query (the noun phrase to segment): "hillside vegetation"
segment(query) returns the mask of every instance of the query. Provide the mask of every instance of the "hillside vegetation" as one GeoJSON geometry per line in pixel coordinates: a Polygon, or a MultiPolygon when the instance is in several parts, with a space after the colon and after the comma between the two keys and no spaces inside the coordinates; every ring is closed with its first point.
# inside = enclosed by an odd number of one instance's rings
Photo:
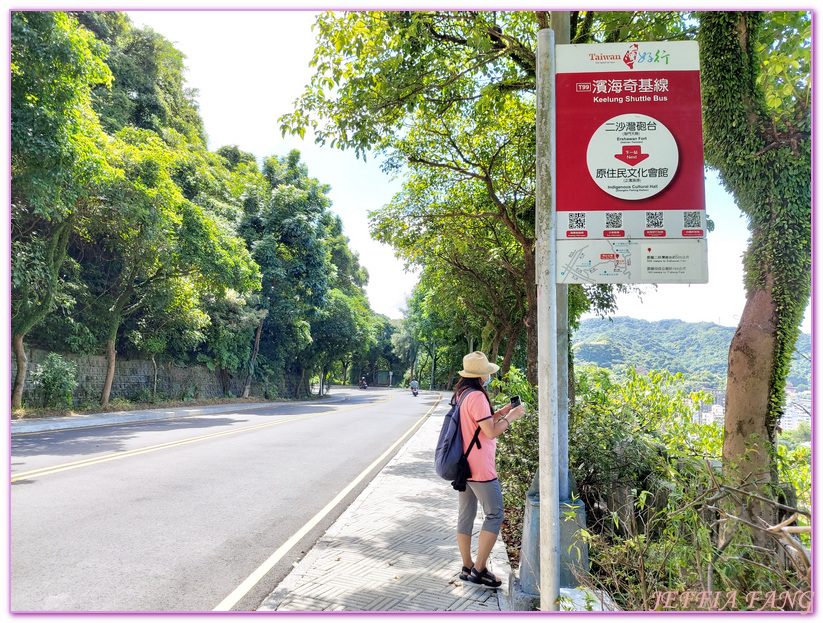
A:
{"type": "MultiPolygon", "coordinates": [[[[684,373],[688,384],[697,388],[725,388],[729,346],[736,329],[711,323],[690,323],[679,320],[648,321],[625,317],[616,317],[611,319],[592,318],[581,321],[579,329],[572,335],[572,345],[576,364],[590,364],[609,369],[633,367],[684,373]]],[[[811,335],[802,333],[798,339],[788,380],[800,390],[808,390],[811,386],[811,335]]]]}

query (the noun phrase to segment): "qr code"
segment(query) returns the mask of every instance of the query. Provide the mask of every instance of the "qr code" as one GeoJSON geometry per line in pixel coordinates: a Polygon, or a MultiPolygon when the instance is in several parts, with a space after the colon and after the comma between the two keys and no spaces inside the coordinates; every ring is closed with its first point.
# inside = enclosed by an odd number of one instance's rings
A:
{"type": "Polygon", "coordinates": [[[619,212],[607,212],[605,216],[605,225],[606,229],[617,229],[623,227],[623,214],[619,212]]]}
{"type": "Polygon", "coordinates": [[[701,217],[701,213],[698,211],[687,211],[683,213],[684,219],[684,228],[702,228],[701,217]]]}
{"type": "Polygon", "coordinates": [[[646,212],[646,228],[662,228],[664,223],[663,220],[663,214],[662,210],[657,212],[646,212]]]}
{"type": "Polygon", "coordinates": [[[586,230],[586,212],[570,212],[568,216],[568,230],[586,230]]]}

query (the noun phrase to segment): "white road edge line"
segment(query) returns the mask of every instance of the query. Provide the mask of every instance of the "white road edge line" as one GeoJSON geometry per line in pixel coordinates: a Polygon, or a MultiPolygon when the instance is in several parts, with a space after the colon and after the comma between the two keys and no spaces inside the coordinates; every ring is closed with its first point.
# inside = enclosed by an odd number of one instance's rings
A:
{"type": "Polygon", "coordinates": [[[305,525],[282,545],[223,601],[215,607],[212,611],[230,611],[281,559],[290,550],[323,519],[330,512],[379,464],[402,442],[413,432],[424,419],[428,417],[438,405],[441,397],[439,395],[437,400],[431,408],[400,438],[360,474],[305,525]]]}

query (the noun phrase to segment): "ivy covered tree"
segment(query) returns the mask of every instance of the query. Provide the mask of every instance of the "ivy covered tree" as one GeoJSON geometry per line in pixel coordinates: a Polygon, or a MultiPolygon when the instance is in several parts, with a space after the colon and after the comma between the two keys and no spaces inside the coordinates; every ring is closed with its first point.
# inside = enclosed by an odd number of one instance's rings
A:
{"type": "MultiPolygon", "coordinates": [[[[810,296],[811,241],[811,15],[807,12],[786,11],[764,12],[724,11],[699,13],[705,156],[748,219],[751,238],[743,261],[747,300],[729,351],[729,358],[723,455],[724,468],[732,479],[772,498],[777,480],[775,436],[784,401],[784,390],[793,350],[810,296]]],[[[765,508],[754,502],[751,511],[769,521],[765,508]]]]}

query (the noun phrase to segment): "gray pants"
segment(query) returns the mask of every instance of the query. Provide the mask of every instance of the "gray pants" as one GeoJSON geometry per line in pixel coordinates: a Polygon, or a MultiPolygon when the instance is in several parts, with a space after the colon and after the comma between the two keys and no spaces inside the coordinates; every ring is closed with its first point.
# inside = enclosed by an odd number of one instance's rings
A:
{"type": "Polygon", "coordinates": [[[488,482],[478,482],[468,481],[466,490],[459,493],[458,502],[459,508],[457,530],[459,534],[471,535],[473,531],[473,526],[477,511],[478,500],[480,501],[485,517],[482,527],[483,530],[496,534],[499,532],[504,516],[504,508],[501,488],[498,479],[488,482]]]}

